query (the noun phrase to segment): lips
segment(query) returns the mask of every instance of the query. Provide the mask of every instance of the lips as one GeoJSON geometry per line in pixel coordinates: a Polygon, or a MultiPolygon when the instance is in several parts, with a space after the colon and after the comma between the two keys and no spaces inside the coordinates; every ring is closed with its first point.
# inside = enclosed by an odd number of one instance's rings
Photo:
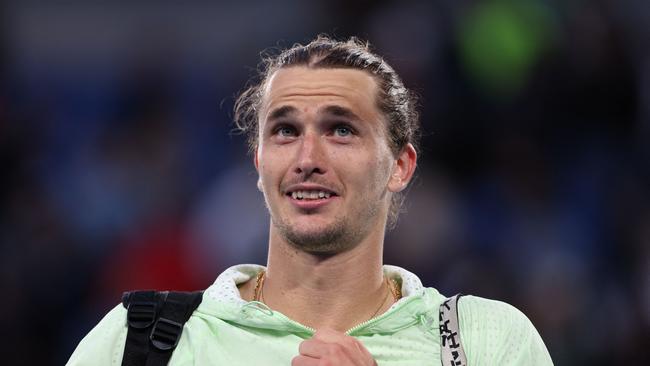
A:
{"type": "Polygon", "coordinates": [[[302,184],[300,185],[295,185],[291,186],[286,190],[286,194],[296,206],[307,209],[316,208],[328,203],[339,195],[335,191],[325,187],[317,185],[306,185],[302,184]]]}
{"type": "Polygon", "coordinates": [[[316,184],[296,184],[288,186],[284,191],[286,195],[291,197],[294,199],[303,199],[307,200],[312,199],[318,199],[329,198],[333,196],[338,196],[337,191],[322,185],[316,184]]]}
{"type": "Polygon", "coordinates": [[[320,190],[299,190],[288,193],[293,199],[302,200],[313,200],[329,198],[331,197],[332,193],[328,191],[320,190]]]}

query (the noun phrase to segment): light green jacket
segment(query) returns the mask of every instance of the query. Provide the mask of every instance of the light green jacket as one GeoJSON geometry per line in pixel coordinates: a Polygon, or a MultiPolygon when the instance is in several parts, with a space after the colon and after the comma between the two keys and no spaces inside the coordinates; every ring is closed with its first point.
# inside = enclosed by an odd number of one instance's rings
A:
{"type": "MultiPolygon", "coordinates": [[[[292,358],[298,354],[299,343],[313,335],[314,330],[296,322],[258,302],[247,302],[240,297],[237,285],[255,277],[263,267],[255,265],[240,265],[227,269],[204,294],[203,301],[185,325],[180,341],[172,356],[169,365],[233,366],[268,365],[290,366],[292,358]]],[[[440,337],[438,325],[438,310],[445,297],[433,288],[424,288],[415,275],[401,268],[387,265],[384,269],[385,275],[402,283],[402,298],[386,312],[347,331],[363,343],[380,366],[415,366],[440,365],[440,337]]],[[[527,317],[514,307],[505,303],[472,296],[463,296],[459,302],[459,318],[461,339],[470,366],[487,365],[507,366],[512,365],[530,366],[553,365],[550,356],[540,336],[527,317]]],[[[121,364],[127,331],[126,309],[119,304],[82,340],[66,365],[117,366],[121,364]]]]}

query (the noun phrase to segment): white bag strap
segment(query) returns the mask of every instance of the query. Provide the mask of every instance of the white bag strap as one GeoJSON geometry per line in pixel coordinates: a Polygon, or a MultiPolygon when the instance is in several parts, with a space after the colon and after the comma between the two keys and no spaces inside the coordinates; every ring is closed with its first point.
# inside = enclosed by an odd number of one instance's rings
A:
{"type": "Polygon", "coordinates": [[[461,293],[446,299],[440,306],[439,311],[439,324],[441,339],[441,357],[443,366],[467,366],[467,359],[461,343],[457,306],[461,293]]]}

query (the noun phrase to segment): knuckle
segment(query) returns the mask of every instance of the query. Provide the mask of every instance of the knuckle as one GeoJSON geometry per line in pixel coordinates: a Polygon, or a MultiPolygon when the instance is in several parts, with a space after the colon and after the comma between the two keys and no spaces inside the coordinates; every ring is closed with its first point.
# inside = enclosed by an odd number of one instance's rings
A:
{"type": "Polygon", "coordinates": [[[336,344],[331,344],[330,348],[330,352],[335,355],[339,356],[343,354],[345,350],[343,345],[342,345],[338,343],[334,343],[336,344]]]}
{"type": "Polygon", "coordinates": [[[299,344],[299,352],[303,354],[309,345],[308,341],[304,341],[299,344]]]}
{"type": "Polygon", "coordinates": [[[357,341],[352,337],[347,336],[343,341],[343,343],[345,346],[353,349],[357,347],[357,341]]]}

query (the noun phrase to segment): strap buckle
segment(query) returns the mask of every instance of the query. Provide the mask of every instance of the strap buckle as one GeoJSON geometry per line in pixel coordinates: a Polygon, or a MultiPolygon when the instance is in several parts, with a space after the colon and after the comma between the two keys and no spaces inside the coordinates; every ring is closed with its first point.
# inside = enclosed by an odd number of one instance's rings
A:
{"type": "Polygon", "coordinates": [[[129,326],[138,329],[142,329],[147,328],[153,324],[155,320],[156,316],[156,309],[157,305],[155,302],[147,301],[135,301],[130,303],[129,302],[127,317],[127,319],[129,326]]]}
{"type": "Polygon", "coordinates": [[[183,324],[161,317],[156,322],[150,336],[150,340],[155,347],[162,351],[170,350],[176,347],[179,341],[183,328],[183,324]]]}

